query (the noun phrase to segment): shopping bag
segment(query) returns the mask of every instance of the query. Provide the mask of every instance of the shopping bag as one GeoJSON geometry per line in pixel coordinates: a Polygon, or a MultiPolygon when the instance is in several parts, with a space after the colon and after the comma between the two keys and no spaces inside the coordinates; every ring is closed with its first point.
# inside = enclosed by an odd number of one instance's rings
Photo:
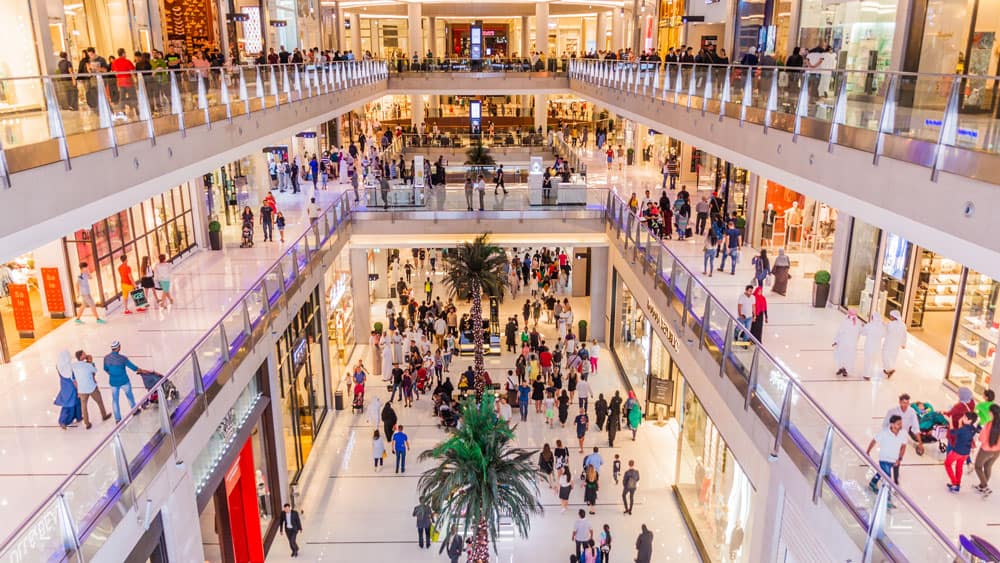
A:
{"type": "Polygon", "coordinates": [[[129,294],[138,308],[142,308],[147,307],[148,303],[146,299],[145,291],[141,288],[134,288],[129,294]]]}
{"type": "Polygon", "coordinates": [[[436,526],[432,525],[430,531],[430,538],[432,542],[437,542],[440,540],[440,536],[439,531],[436,526]]]}

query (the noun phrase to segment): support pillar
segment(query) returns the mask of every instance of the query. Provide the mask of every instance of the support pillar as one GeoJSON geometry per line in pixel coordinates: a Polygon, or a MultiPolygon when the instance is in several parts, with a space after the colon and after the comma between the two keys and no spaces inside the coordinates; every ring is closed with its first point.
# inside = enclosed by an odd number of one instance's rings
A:
{"type": "Polygon", "coordinates": [[[356,59],[360,59],[362,58],[360,20],[360,15],[356,12],[350,13],[351,31],[351,50],[354,54],[356,59]]]}
{"type": "Polygon", "coordinates": [[[437,48],[436,39],[436,18],[433,16],[428,16],[428,26],[425,52],[429,50],[434,56],[439,56],[439,52],[437,48]]]}
{"type": "Polygon", "coordinates": [[[607,21],[608,17],[607,12],[599,11],[596,15],[597,22],[596,23],[596,51],[607,50],[607,30],[608,32],[607,21]]]}
{"type": "Polygon", "coordinates": [[[539,52],[544,57],[549,57],[548,40],[548,26],[549,6],[547,2],[543,1],[536,2],[535,29],[535,50],[539,52]]]}
{"type": "Polygon", "coordinates": [[[529,26],[528,16],[522,16],[521,21],[520,44],[519,57],[526,58],[530,56],[529,26]]]}
{"type": "Polygon", "coordinates": [[[623,8],[614,8],[612,11],[612,34],[611,49],[617,51],[624,48],[624,23],[625,25],[623,8]]]}
{"type": "MultiPolygon", "coordinates": [[[[442,117],[440,114],[440,95],[431,95],[429,101],[428,106],[430,110],[429,114],[431,118],[432,117],[438,118],[442,117]]],[[[437,55],[436,51],[435,53],[436,57],[437,55]]]]}
{"type": "Polygon", "coordinates": [[[419,3],[407,3],[407,10],[408,36],[408,55],[412,57],[415,51],[419,56],[423,46],[422,15],[422,5],[419,3]]]}
{"type": "Polygon", "coordinates": [[[371,316],[371,303],[368,276],[367,250],[351,248],[349,256],[351,273],[351,288],[355,306],[355,338],[358,343],[367,342],[372,327],[371,316]]]}
{"type": "Polygon", "coordinates": [[[424,122],[424,103],[422,95],[411,95],[411,107],[412,111],[411,120],[412,125],[416,126],[424,122]]]}
{"type": "Polygon", "coordinates": [[[534,94],[534,127],[537,132],[540,126],[544,134],[547,128],[547,97],[543,94],[534,94]]]}
{"type": "Polygon", "coordinates": [[[590,285],[590,296],[591,302],[589,332],[589,338],[606,341],[606,332],[605,311],[611,309],[605,309],[608,297],[609,262],[609,247],[591,247],[590,258],[590,270],[591,274],[590,285]]]}

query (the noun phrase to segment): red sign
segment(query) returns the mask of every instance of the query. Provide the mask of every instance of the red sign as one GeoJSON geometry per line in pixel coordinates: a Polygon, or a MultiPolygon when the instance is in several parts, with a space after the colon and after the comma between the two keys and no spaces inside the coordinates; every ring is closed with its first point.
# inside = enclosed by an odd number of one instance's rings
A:
{"type": "Polygon", "coordinates": [[[40,268],[47,309],[52,316],[63,315],[66,311],[58,268],[40,268]]]}
{"type": "Polygon", "coordinates": [[[22,335],[30,337],[33,335],[34,327],[29,294],[27,285],[21,284],[9,284],[8,289],[11,301],[16,328],[22,335]]]}

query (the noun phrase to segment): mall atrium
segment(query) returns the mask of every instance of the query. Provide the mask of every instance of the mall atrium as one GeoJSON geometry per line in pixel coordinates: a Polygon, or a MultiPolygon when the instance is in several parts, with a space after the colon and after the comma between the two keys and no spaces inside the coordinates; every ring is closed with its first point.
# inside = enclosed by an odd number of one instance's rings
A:
{"type": "Polygon", "coordinates": [[[992,379],[1000,336],[1000,64],[1000,2],[993,0],[425,0],[5,0],[0,12],[0,229],[0,562],[256,563],[265,561],[638,562],[1000,562],[1000,482],[1000,412],[992,379]]]}

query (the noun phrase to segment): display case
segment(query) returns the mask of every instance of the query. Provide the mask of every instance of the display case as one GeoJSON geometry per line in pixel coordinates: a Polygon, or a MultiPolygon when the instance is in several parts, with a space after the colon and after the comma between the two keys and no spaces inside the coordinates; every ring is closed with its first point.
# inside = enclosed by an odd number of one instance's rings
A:
{"type": "Polygon", "coordinates": [[[329,307],[328,332],[332,350],[341,364],[346,365],[355,343],[354,308],[352,295],[347,289],[348,282],[341,277],[332,287],[329,296],[329,307]]]}
{"type": "Polygon", "coordinates": [[[957,385],[968,386],[979,396],[989,387],[994,368],[997,346],[1000,339],[1000,321],[997,317],[996,312],[1000,284],[987,276],[969,270],[964,285],[961,302],[961,311],[958,319],[948,378],[957,385]]]}

